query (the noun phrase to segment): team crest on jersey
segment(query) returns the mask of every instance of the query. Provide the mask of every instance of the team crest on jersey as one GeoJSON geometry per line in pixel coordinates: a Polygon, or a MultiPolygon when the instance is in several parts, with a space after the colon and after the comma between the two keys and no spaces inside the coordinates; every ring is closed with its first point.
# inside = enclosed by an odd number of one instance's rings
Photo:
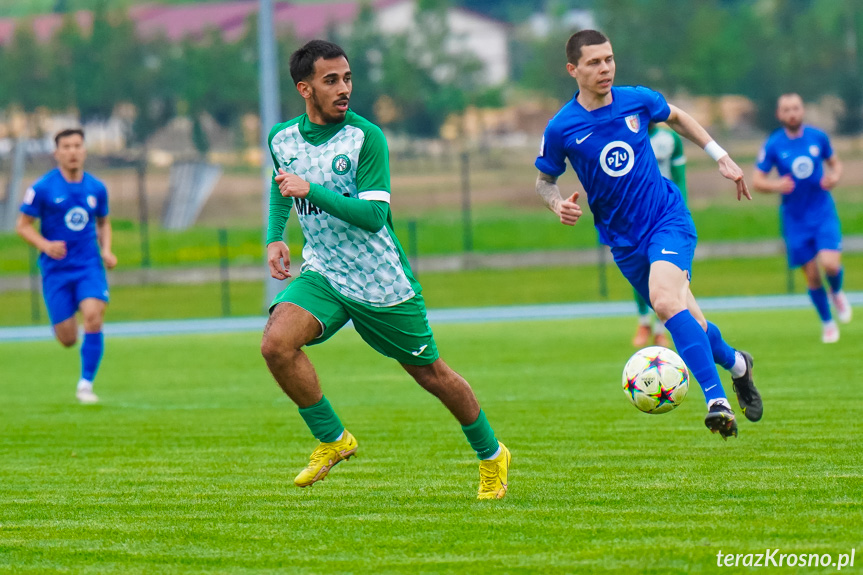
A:
{"type": "Polygon", "coordinates": [[[68,211],[65,215],[64,220],[67,228],[73,231],[80,231],[84,229],[89,221],[89,217],[87,211],[80,207],[76,206],[68,211]]]}
{"type": "Polygon", "coordinates": [[[97,201],[94,195],[88,195],[87,198],[87,202],[90,207],[90,208],[95,209],[97,205],[97,201]]]}
{"type": "Polygon", "coordinates": [[[801,180],[809,178],[814,173],[814,164],[812,159],[808,156],[799,156],[793,161],[791,170],[795,178],[801,180]]]}
{"type": "Polygon", "coordinates": [[[628,128],[634,133],[638,133],[640,126],[640,120],[638,114],[628,115],[625,120],[628,128]]]}
{"type": "Polygon", "coordinates": [[[820,155],[820,150],[819,146],[815,145],[811,145],[809,148],[810,155],[814,157],[819,157],[820,155]]]}
{"type": "Polygon", "coordinates": [[[351,167],[351,162],[347,155],[342,154],[338,154],[333,160],[332,164],[332,168],[335,173],[339,175],[343,175],[349,171],[351,167]]]}

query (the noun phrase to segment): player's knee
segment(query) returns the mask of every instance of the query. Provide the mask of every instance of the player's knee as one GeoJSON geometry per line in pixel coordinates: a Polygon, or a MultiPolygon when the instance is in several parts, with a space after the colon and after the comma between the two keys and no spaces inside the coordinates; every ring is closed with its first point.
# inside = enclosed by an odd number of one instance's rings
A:
{"type": "Polygon", "coordinates": [[[74,346],[77,342],[77,333],[55,333],[56,337],[60,344],[68,348],[74,346]]]}
{"type": "Polygon", "coordinates": [[[684,310],[686,307],[678,298],[668,294],[659,294],[652,299],[652,304],[655,311],[658,316],[662,321],[666,321],[678,313],[684,310]]]}
{"type": "Polygon", "coordinates": [[[93,313],[95,314],[85,315],[83,318],[83,322],[84,328],[86,332],[91,333],[101,331],[103,323],[103,318],[101,314],[93,313]]]}
{"type": "Polygon", "coordinates": [[[261,353],[268,364],[273,363],[292,362],[294,357],[299,353],[299,349],[283,339],[268,333],[265,333],[262,339],[261,346],[261,353]]]}
{"type": "Polygon", "coordinates": [[[827,276],[834,276],[838,274],[841,270],[841,266],[839,262],[834,261],[824,262],[823,268],[827,276]]]}

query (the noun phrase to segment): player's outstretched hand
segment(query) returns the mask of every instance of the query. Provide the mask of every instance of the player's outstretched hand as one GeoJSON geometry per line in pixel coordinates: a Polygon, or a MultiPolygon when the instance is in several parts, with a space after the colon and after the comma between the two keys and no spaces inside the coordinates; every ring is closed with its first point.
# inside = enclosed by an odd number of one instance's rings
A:
{"type": "Polygon", "coordinates": [[[568,198],[560,202],[557,207],[557,213],[560,219],[560,222],[565,225],[574,226],[582,215],[582,211],[579,205],[576,203],[580,193],[576,191],[568,198]]]}
{"type": "Polygon", "coordinates": [[[113,269],[117,264],[117,257],[113,253],[109,251],[110,252],[102,252],[102,259],[106,269],[113,269]]]}
{"type": "Polygon", "coordinates": [[[289,249],[286,243],[282,241],[276,241],[267,245],[267,259],[270,271],[272,277],[279,280],[284,280],[292,276],[289,271],[290,263],[290,258],[289,249]]]}
{"type": "Polygon", "coordinates": [[[752,197],[744,178],[744,174],[741,168],[731,159],[729,155],[724,155],[718,162],[720,174],[724,177],[735,182],[737,187],[737,199],[740,200],[743,196],[751,201],[752,197]]]}
{"type": "Polygon", "coordinates": [[[279,167],[279,174],[275,176],[275,180],[278,184],[281,195],[285,197],[305,198],[308,194],[310,188],[310,184],[295,174],[289,173],[279,167]]]}
{"type": "Polygon", "coordinates": [[[65,241],[49,241],[43,250],[44,253],[54,260],[60,260],[66,257],[67,250],[65,241]]]}

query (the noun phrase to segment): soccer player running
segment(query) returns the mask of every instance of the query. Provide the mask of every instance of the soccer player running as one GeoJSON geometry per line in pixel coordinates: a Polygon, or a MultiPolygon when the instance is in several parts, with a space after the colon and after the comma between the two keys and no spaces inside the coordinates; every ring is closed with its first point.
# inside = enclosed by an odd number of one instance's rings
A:
{"type": "Polygon", "coordinates": [[[84,327],[84,337],[81,349],[81,376],[77,385],[76,397],[82,403],[97,403],[99,398],[93,393],[93,383],[104,351],[103,322],[109,294],[105,268],[112,269],[118,261],[112,251],[112,230],[109,216],[107,191],[104,184],[83,170],[86,154],[83,129],[66,129],[55,135],[55,158],[59,166],[45,175],[26,191],[16,226],[17,234],[41,252],[39,262],[43,280],[43,294],[56,339],[65,347],[72,347],[77,342],[78,328],[75,313],[80,312],[84,327]],[[33,225],[39,219],[41,234],[33,225]]]}
{"type": "Polygon", "coordinates": [[[690,290],[691,265],[697,237],[690,213],[674,184],[660,175],[646,129],[650,122],[664,122],[677,132],[704,148],[718,163],[720,174],[736,183],[738,199],[744,196],[751,199],[741,170],[696,120],[675,106],[670,106],[662,95],[643,87],[613,87],[615,60],[609,39],[599,31],[585,30],[575,34],[566,42],[567,72],[577,81],[578,93],[549,121],[535,166],[540,170],[535,189],[564,225],[575,225],[582,214],[577,191],[564,200],[556,181],[565,170],[567,157],[584,187],[601,241],[611,246],[613,257],[624,276],[654,309],[671,334],[677,349],[704,391],[708,409],[704,424],[724,438],[737,434],[737,421],[725,394],[714,361],[730,371],[740,406],[749,420],[758,421],[762,415],[762,401],[752,379],[752,357],[747,353],[734,350],[724,341],[718,328],[704,317],[690,290]]]}
{"type": "MultiPolygon", "coordinates": [[[[686,203],[687,197],[685,171],[686,159],[684,152],[682,139],[676,132],[652,122],[648,126],[648,133],[650,141],[661,175],[670,180],[676,185],[686,203]]],[[[634,296],[638,311],[638,325],[636,333],[633,339],[633,346],[641,348],[648,344],[652,334],[654,345],[669,347],[669,340],[664,325],[658,318],[654,321],[655,313],[651,312],[648,304],[634,287],[634,296]]]]}
{"type": "Polygon", "coordinates": [[[390,207],[390,183],[388,147],[381,129],[348,108],[353,82],[346,54],[337,44],[315,39],[292,54],[289,69],[299,94],[305,99],[306,113],[273,128],[269,136],[269,147],[276,170],[270,192],[270,208],[267,235],[267,255],[272,277],[281,280],[291,277],[289,250],[282,237],[291,206],[295,205],[305,240],[302,271],[273,301],[262,341],[262,355],[279,386],[296,404],[311,433],[320,441],[308,464],[293,481],[302,488],[325,478],[333,466],[357,453],[357,440],[347,431],[322,392],[318,377],[302,346],[324,343],[351,319],[357,332],[375,351],[395,359],[423,387],[441,400],[462,426],[464,434],[480,460],[479,499],[500,499],[506,495],[511,452],[497,440],[469,384],[440,358],[427,318],[420,286],[393,231],[390,207]]]}
{"type": "Polygon", "coordinates": [[[754,187],[761,192],[781,195],[780,215],[789,266],[793,268],[801,267],[806,278],[809,295],[822,321],[822,342],[833,343],[839,340],[839,329],[831,314],[828,296],[821,279],[821,267],[825,271],[839,322],[848,323],[852,317],[852,308],[842,288],[844,272],[841,262],[841,238],[840,223],[830,191],[841,178],[842,166],[825,133],[804,123],[804,103],[799,95],[791,93],[783,95],[778,99],[777,116],[783,127],[770,136],[759,155],[753,181],[754,187]],[[775,166],[781,178],[769,178],[768,175],[775,166]]]}

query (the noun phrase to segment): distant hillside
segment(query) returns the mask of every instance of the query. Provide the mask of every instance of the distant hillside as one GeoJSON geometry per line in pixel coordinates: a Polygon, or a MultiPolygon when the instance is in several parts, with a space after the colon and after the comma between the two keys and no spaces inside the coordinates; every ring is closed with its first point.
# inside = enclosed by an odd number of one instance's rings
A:
{"type": "MultiPolygon", "coordinates": [[[[118,8],[135,4],[180,4],[213,2],[213,0],[0,0],[0,18],[11,17],[19,17],[46,13],[56,11],[61,12],[85,9],[92,10],[102,2],[107,1],[111,7],[118,8]]],[[[522,17],[527,13],[544,10],[545,0],[453,0],[452,4],[480,12],[502,20],[512,20],[514,16],[522,17]]],[[[296,4],[308,4],[319,3],[326,0],[289,0],[296,4]]],[[[585,0],[581,0],[578,4],[591,4],[585,0]]],[[[257,2],[260,0],[246,0],[252,2],[257,2]]]]}
{"type": "MultiPolygon", "coordinates": [[[[55,11],[61,12],[85,9],[90,11],[106,0],[0,0],[0,18],[9,17],[20,17],[47,13],[55,11]]],[[[175,4],[212,3],[212,0],[107,0],[109,5],[113,8],[120,8],[126,6],[138,4],[175,4]]],[[[291,0],[292,3],[301,4],[318,3],[322,0],[291,0]]],[[[258,0],[247,0],[251,2],[258,2],[258,0]]]]}

